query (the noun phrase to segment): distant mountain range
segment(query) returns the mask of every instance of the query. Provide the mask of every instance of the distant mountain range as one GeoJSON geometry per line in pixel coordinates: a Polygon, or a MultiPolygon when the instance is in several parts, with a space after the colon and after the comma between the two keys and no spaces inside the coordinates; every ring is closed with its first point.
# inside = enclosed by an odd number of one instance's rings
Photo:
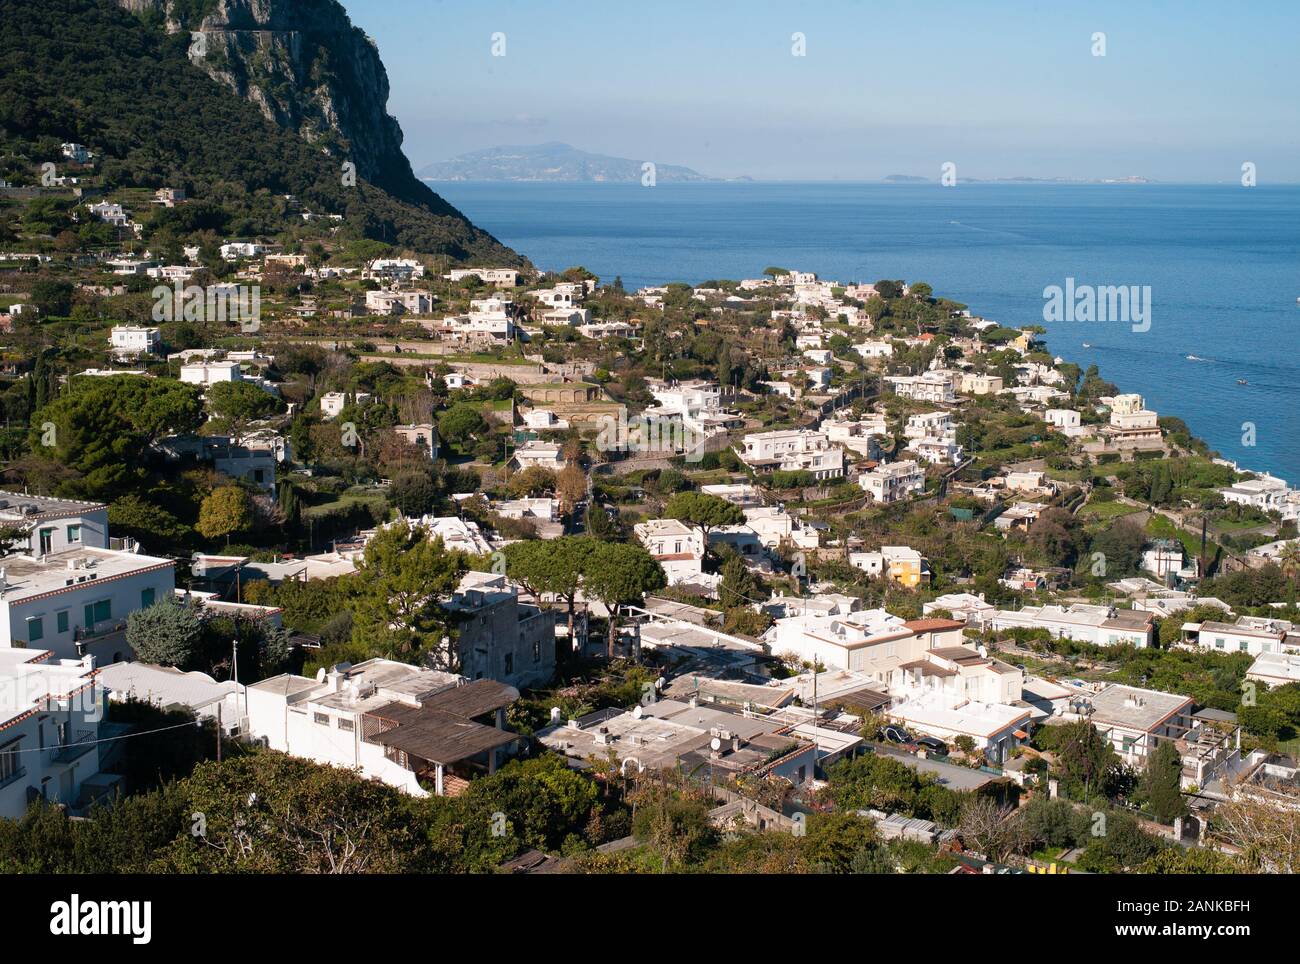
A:
{"type": "MultiPolygon", "coordinates": [[[[1041,183],[1124,184],[1144,184],[1155,183],[1152,179],[1138,176],[1131,176],[1115,178],[1080,178],[1052,177],[1046,178],[1022,176],[990,178],[959,177],[957,181],[971,183],[1041,183]]],[[[888,183],[937,183],[940,179],[914,175],[895,174],[886,176],[883,180],[888,183]]]]}
{"type": "MultiPolygon", "coordinates": [[[[646,159],[631,159],[591,153],[561,142],[550,142],[536,145],[500,146],[467,153],[429,165],[417,172],[417,177],[427,181],[534,181],[631,183],[642,181],[646,159]]],[[[655,182],[700,182],[722,180],[707,176],[687,167],[655,162],[655,182]]]]}

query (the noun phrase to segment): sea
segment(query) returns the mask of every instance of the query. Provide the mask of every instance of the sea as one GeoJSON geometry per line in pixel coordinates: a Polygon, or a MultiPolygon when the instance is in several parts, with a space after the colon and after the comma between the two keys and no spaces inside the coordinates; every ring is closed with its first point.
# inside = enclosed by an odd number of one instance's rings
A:
{"type": "Polygon", "coordinates": [[[1140,393],[1160,414],[1178,416],[1216,451],[1251,471],[1267,471],[1300,484],[1300,185],[979,183],[940,184],[741,182],[671,184],[441,182],[430,185],[475,222],[544,269],[584,266],[608,283],[618,276],[629,290],[646,285],[755,277],[768,265],[815,272],[823,279],[868,282],[886,278],[928,282],[937,294],[964,303],[974,313],[1009,326],[1042,324],[1050,352],[1085,368],[1093,364],[1123,391],[1140,393]],[[1044,320],[1045,290],[1072,284],[1076,287],[1122,285],[1150,291],[1149,325],[1120,320],[1044,320]]]}

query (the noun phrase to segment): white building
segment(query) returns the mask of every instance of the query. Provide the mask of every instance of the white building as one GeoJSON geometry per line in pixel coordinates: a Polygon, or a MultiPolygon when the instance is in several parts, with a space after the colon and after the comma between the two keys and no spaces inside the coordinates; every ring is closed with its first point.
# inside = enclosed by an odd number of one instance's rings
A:
{"type": "Polygon", "coordinates": [[[983,594],[973,594],[964,592],[942,594],[933,600],[923,604],[922,613],[926,616],[931,616],[941,612],[949,614],[951,618],[960,621],[973,628],[983,629],[996,608],[985,600],[983,594]]]}
{"type": "Polygon", "coordinates": [[[1081,414],[1077,411],[1071,409],[1049,408],[1044,415],[1045,421],[1055,429],[1068,437],[1078,437],[1086,433],[1081,424],[1081,414]]]}
{"type": "Polygon", "coordinates": [[[1255,478],[1238,482],[1229,487],[1218,490],[1220,495],[1229,503],[1244,505],[1262,511],[1281,511],[1288,500],[1288,487],[1285,480],[1266,474],[1262,474],[1255,478]]]}
{"type": "Polygon", "coordinates": [[[177,668],[131,661],[124,661],[103,667],[99,672],[98,682],[105,690],[110,701],[119,702],[130,700],[147,702],[163,710],[184,709],[203,719],[219,721],[224,732],[236,736],[241,735],[245,715],[244,708],[243,686],[234,680],[217,681],[207,674],[196,671],[185,672],[177,668]]]}
{"type": "Polygon", "coordinates": [[[512,460],[520,471],[534,466],[556,471],[563,469],[567,464],[563,456],[563,446],[558,443],[530,440],[519,445],[512,455],[512,460]]]}
{"type": "Polygon", "coordinates": [[[180,382],[208,387],[221,382],[244,381],[240,364],[232,359],[222,361],[200,361],[183,364],[180,369],[180,382]]]}
{"type": "Polygon", "coordinates": [[[0,560],[0,648],[34,646],[51,650],[59,658],[78,658],[90,652],[101,665],[128,658],[131,651],[125,640],[125,619],[131,612],[173,595],[175,561],[131,552],[80,546],[40,556],[12,555],[0,560]]]}
{"type": "Polygon", "coordinates": [[[425,269],[423,264],[413,259],[377,259],[369,263],[362,273],[362,279],[376,280],[387,283],[407,283],[415,279],[424,277],[425,269]]]}
{"type": "Polygon", "coordinates": [[[699,582],[703,572],[703,563],[705,547],[701,530],[674,519],[653,519],[634,525],[634,531],[638,540],[663,568],[668,585],[699,582]]]}
{"type": "Polygon", "coordinates": [[[330,420],[338,417],[346,406],[350,403],[361,404],[370,400],[372,396],[365,392],[348,393],[344,392],[326,392],[320,398],[320,407],[323,419],[330,420]]]}
{"type": "Polygon", "coordinates": [[[110,335],[110,343],[113,353],[121,357],[132,356],[157,352],[160,345],[160,329],[154,327],[132,326],[113,326],[110,335]]]}
{"type": "Polygon", "coordinates": [[[956,429],[953,414],[945,411],[933,411],[910,415],[905,424],[903,436],[909,439],[921,439],[931,437],[944,437],[953,435],[956,429]]]}
{"type": "Polygon", "coordinates": [[[385,289],[376,291],[367,291],[365,295],[365,304],[368,311],[378,314],[393,315],[423,315],[432,311],[434,298],[429,292],[414,290],[395,290],[385,289]]]}
{"type": "Polygon", "coordinates": [[[651,383],[650,390],[657,404],[642,413],[648,418],[680,420],[687,431],[706,438],[722,433],[743,423],[742,417],[738,414],[727,410],[723,407],[721,390],[716,384],[703,381],[693,381],[669,385],[651,383]]]}
{"type": "Polygon", "coordinates": [[[1028,606],[1020,610],[998,610],[993,613],[990,622],[992,628],[998,631],[1017,629],[1045,629],[1053,636],[1101,646],[1130,645],[1141,648],[1151,645],[1154,639],[1154,618],[1153,613],[1087,604],[1076,604],[1066,607],[1056,605],[1028,606]]]}
{"type": "Polygon", "coordinates": [[[844,453],[842,448],[831,445],[824,433],[801,429],[790,429],[746,435],[743,439],[743,449],[740,456],[747,466],[758,471],[811,471],[818,480],[843,477],[844,468],[844,453]]]}
{"type": "Polygon", "coordinates": [[[861,488],[872,496],[876,502],[889,505],[924,491],[925,479],[924,469],[913,459],[878,465],[875,469],[860,475],[858,481],[861,488]]]}
{"type": "Polygon", "coordinates": [[[953,404],[957,401],[955,389],[956,373],[943,369],[931,369],[917,376],[889,376],[884,379],[898,396],[924,402],[943,404],[953,404]]]}
{"type": "Polygon", "coordinates": [[[515,269],[503,268],[462,268],[460,269],[452,269],[445,277],[453,281],[459,281],[471,276],[476,277],[487,284],[491,284],[501,287],[516,287],[519,272],[515,269]]]}
{"type": "Polygon", "coordinates": [[[1290,621],[1264,617],[1239,616],[1235,624],[1208,620],[1200,623],[1185,623],[1182,628],[1184,643],[1221,652],[1244,652],[1256,656],[1275,653],[1300,654],[1300,633],[1290,621]]]}
{"type": "Polygon", "coordinates": [[[27,534],[27,541],[14,546],[14,551],[37,557],[82,547],[105,549],[110,547],[107,508],[104,504],[23,494],[0,490],[0,527],[17,529],[27,534]]]}
{"type": "Polygon", "coordinates": [[[103,718],[103,691],[97,684],[93,657],[58,660],[47,650],[39,647],[0,649],[0,818],[20,819],[34,800],[42,799],[81,812],[89,801],[105,796],[121,777],[100,776],[100,723],[103,718]]]}
{"type": "Polygon", "coordinates": [[[248,735],[281,752],[354,771],[366,778],[379,780],[417,796],[458,792],[474,774],[495,772],[500,752],[515,743],[519,736],[504,729],[504,709],[519,696],[513,687],[487,679],[468,681],[460,676],[382,659],[372,659],[356,665],[341,664],[313,679],[285,674],[247,686],[248,735]]]}

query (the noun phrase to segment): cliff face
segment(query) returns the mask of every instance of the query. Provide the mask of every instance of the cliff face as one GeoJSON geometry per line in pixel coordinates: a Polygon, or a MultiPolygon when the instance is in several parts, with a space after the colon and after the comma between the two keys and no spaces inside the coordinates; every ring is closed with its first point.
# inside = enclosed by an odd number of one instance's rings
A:
{"type": "Polygon", "coordinates": [[[354,161],[359,176],[401,199],[434,208],[439,214],[454,210],[416,178],[401,148],[403,135],[398,122],[385,110],[390,90],[387,75],[375,45],[350,19],[337,0],[116,0],[120,6],[134,13],[160,18],[169,32],[191,31],[193,39],[188,52],[191,62],[259,108],[264,116],[282,128],[293,131],[342,161],[354,161]]]}

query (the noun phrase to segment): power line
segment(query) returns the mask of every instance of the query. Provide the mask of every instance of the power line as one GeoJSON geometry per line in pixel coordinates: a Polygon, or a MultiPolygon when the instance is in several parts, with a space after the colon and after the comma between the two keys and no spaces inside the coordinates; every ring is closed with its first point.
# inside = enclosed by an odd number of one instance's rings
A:
{"type": "Polygon", "coordinates": [[[184,723],[171,725],[150,730],[142,731],[89,741],[81,741],[44,747],[37,747],[15,750],[4,750],[4,754],[14,753],[12,754],[36,752],[54,752],[71,747],[91,746],[170,730],[187,727],[194,727],[201,722],[197,720],[184,723]]]}

